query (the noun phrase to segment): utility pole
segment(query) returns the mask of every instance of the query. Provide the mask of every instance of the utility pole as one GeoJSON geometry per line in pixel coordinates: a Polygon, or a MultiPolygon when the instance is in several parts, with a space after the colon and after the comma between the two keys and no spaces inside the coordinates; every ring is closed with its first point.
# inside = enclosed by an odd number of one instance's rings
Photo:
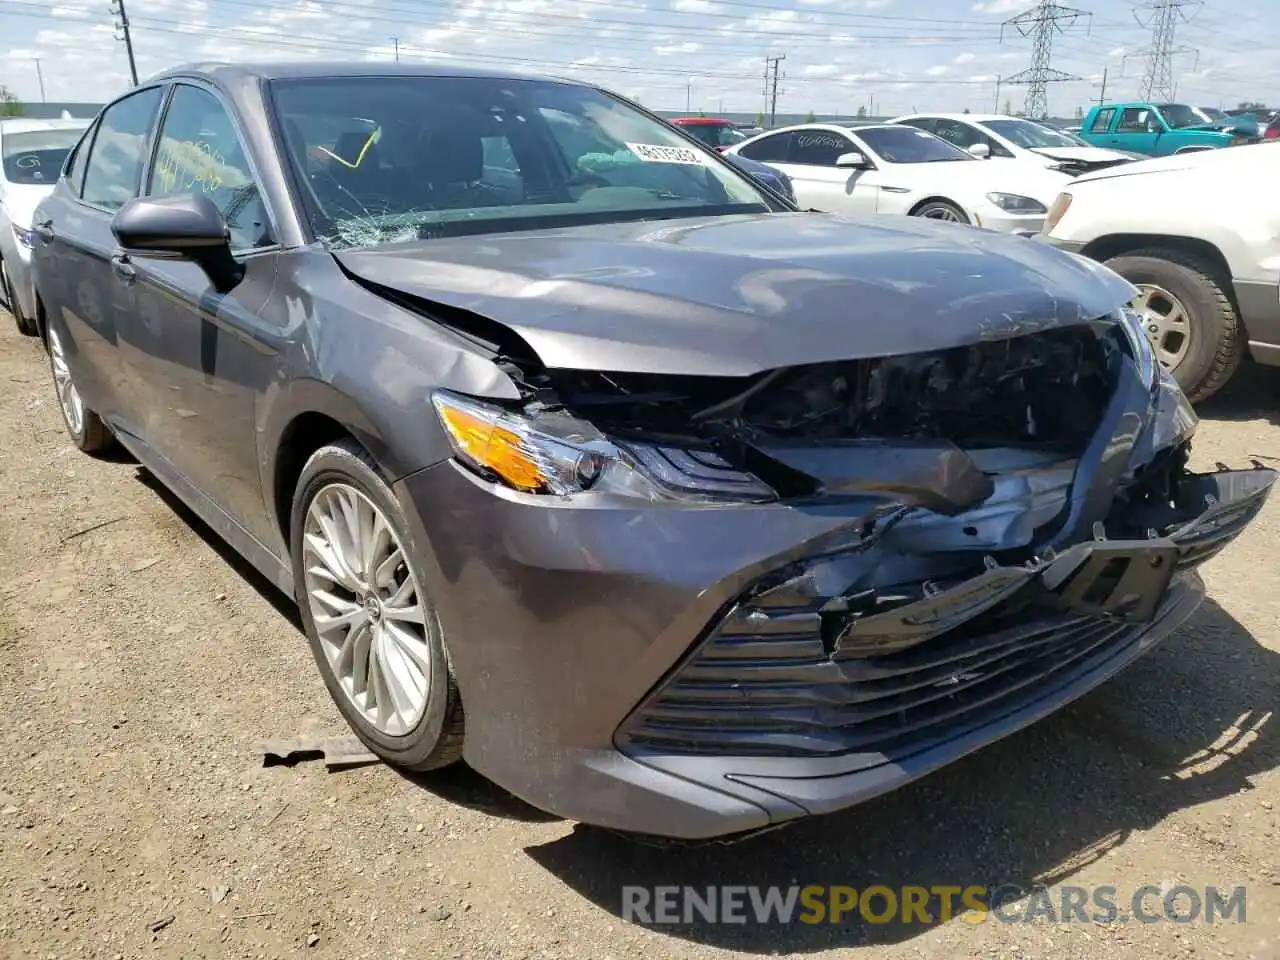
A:
{"type": "Polygon", "coordinates": [[[394,36],[389,39],[392,39],[394,47],[394,59],[396,63],[400,62],[398,37],[394,36]]]}
{"type": "Polygon", "coordinates": [[[130,29],[130,25],[125,6],[124,0],[113,0],[111,10],[117,17],[115,25],[121,32],[116,39],[124,42],[126,48],[129,64],[132,86],[138,86],[138,77],[135,56],[130,29]]]}
{"type": "Polygon", "coordinates": [[[1002,78],[999,74],[996,79],[995,87],[994,104],[993,112],[999,114],[1000,112],[1000,93],[1002,82],[1002,78]]]}
{"type": "Polygon", "coordinates": [[[1081,79],[1051,67],[1052,37],[1075,24],[1080,17],[1092,18],[1092,13],[1081,9],[1065,6],[1052,0],[1041,0],[1036,6],[1005,21],[1001,28],[1001,42],[1005,27],[1014,27],[1022,36],[1033,38],[1032,64],[1028,69],[1003,79],[1006,84],[1027,85],[1028,89],[1023,113],[1031,119],[1044,119],[1048,117],[1047,96],[1047,83],[1081,79]]]}
{"type": "Polygon", "coordinates": [[[1091,101],[1101,106],[1106,101],[1106,91],[1108,79],[1108,68],[1104,67],[1104,69],[1101,80],[1101,86],[1099,96],[1091,101]]]}
{"type": "Polygon", "coordinates": [[[1168,101],[1175,99],[1176,87],[1173,72],[1173,59],[1180,54],[1194,54],[1198,66],[1198,51],[1190,47],[1174,45],[1175,28],[1179,21],[1187,21],[1191,18],[1184,10],[1202,6],[1201,0],[1147,0],[1132,11],[1139,24],[1151,30],[1151,43],[1146,49],[1133,52],[1130,56],[1147,60],[1139,94],[1145,100],[1168,101]]]}
{"type": "Polygon", "coordinates": [[[43,78],[40,58],[35,58],[35,63],[39,84],[41,99],[42,102],[47,102],[43,78]]]}
{"type": "Polygon", "coordinates": [[[769,124],[772,128],[776,122],[776,106],[779,93],[780,65],[781,61],[785,60],[785,55],[766,56],[765,81],[764,91],[766,106],[769,116],[769,124]]]}

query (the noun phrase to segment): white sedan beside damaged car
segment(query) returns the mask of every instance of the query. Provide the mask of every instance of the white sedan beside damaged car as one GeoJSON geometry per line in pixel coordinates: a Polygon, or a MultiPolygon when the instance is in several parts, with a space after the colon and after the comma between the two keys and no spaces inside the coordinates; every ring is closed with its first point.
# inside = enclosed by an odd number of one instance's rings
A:
{"type": "Polygon", "coordinates": [[[908,125],[931,133],[958,146],[980,159],[1012,160],[1028,162],[1067,173],[1074,176],[1146,158],[1140,155],[1097,147],[1077,140],[1065,133],[1028,119],[1003,115],[945,114],[919,114],[895,118],[889,123],[908,125]]]}
{"type": "Polygon", "coordinates": [[[35,334],[35,296],[31,268],[33,214],[39,202],[51,193],[60,176],[65,159],[88,125],[88,120],[44,120],[19,118],[0,121],[0,302],[10,310],[21,332],[35,334]]]}
{"type": "Polygon", "coordinates": [[[791,178],[800,207],[841,214],[897,214],[970,224],[1004,232],[1032,235],[1040,230],[1049,206],[1072,177],[1034,164],[988,164],[932,134],[908,126],[884,124],[849,127],[830,124],[804,124],[771,131],[731,147],[728,151],[779,169],[791,178]]]}

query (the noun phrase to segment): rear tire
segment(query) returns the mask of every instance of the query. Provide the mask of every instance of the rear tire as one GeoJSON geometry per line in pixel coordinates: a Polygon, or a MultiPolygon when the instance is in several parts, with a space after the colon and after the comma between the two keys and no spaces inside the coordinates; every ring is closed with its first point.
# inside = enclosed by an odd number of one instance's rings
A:
{"type": "Polygon", "coordinates": [[[1221,389],[1236,371],[1246,354],[1246,342],[1236,309],[1229,295],[1229,280],[1215,264],[1201,257],[1175,248],[1150,248],[1130,252],[1106,261],[1106,265],[1140,288],[1168,292],[1184,308],[1188,318],[1189,342],[1181,359],[1170,371],[1192,404],[1203,401],[1221,389]]]}
{"type": "Polygon", "coordinates": [[[359,739],[384,761],[404,769],[423,771],[445,767],[461,758],[465,724],[461,698],[453,675],[439,620],[429,599],[403,509],[368,453],[351,439],[344,439],[316,450],[304,466],[296,486],[291,515],[291,554],[299,611],[316,663],[335,703],[359,739]]]}
{"type": "Polygon", "coordinates": [[[931,200],[921,205],[912,211],[910,215],[915,217],[967,224],[971,222],[968,216],[957,206],[949,201],[941,200],[931,200]]]}
{"type": "Polygon", "coordinates": [[[109,450],[115,443],[115,436],[97,414],[85,406],[68,364],[62,338],[58,331],[51,329],[48,333],[48,343],[51,368],[58,405],[68,434],[77,448],[87,454],[96,455],[109,450]]]}
{"type": "Polygon", "coordinates": [[[0,258],[0,295],[3,295],[5,301],[20,333],[27,336],[34,336],[37,332],[35,321],[24,317],[4,261],[0,258]]]}

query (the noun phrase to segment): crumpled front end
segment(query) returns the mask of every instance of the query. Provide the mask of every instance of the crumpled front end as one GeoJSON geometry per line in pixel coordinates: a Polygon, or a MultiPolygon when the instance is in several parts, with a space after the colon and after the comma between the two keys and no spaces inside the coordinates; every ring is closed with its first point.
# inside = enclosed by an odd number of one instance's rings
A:
{"type": "MultiPolygon", "coordinates": [[[[1033,721],[1108,678],[1192,613],[1204,590],[1193,568],[1236,537],[1264,504],[1275,475],[1263,468],[1196,476],[1185,469],[1196,416],[1121,317],[989,338],[951,350],[794,367],[739,379],[516,369],[527,415],[545,419],[547,410],[592,428],[591,456],[553,474],[560,494],[508,488],[480,464],[445,463],[402,481],[446,586],[441,613],[468,715],[467,758],[475,767],[538,806],[594,823],[666,836],[709,837],[747,831],[850,805],[906,782],[1033,721]],[[625,496],[591,484],[610,470],[597,457],[606,448],[646,482],[625,496]],[[583,489],[566,494],[564,476],[583,489]]],[[[584,439],[559,431],[552,446],[584,439]]],[[[524,449],[514,432],[501,449],[524,449]]],[[[495,469],[524,476],[501,459],[495,469]]]]}

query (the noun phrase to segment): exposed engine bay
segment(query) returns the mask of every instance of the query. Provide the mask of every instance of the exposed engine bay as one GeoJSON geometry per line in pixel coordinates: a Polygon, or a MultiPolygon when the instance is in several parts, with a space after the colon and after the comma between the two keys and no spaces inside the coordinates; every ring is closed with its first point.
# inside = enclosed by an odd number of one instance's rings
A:
{"type": "Polygon", "coordinates": [[[839,361],[765,372],[744,384],[741,380],[557,371],[546,376],[565,406],[619,437],[640,434],[685,442],[725,441],[830,443],[850,440],[891,439],[950,442],[966,450],[1022,444],[1076,453],[1090,440],[1113,387],[1113,343],[1090,325],[1052,330],[951,350],[868,360],[839,361]]]}
{"type": "MultiPolygon", "coordinates": [[[[634,441],[672,459],[707,456],[758,477],[783,499],[879,494],[946,518],[1009,498],[1027,501],[1016,524],[1022,542],[1063,507],[1077,459],[1094,436],[1113,391],[1124,345],[1111,324],[1082,324],[940,351],[864,360],[836,361],[768,371],[751,378],[719,378],[554,370],[518,376],[529,401],[567,410],[624,446],[634,441]]],[[[998,547],[989,537],[961,537],[967,549],[998,547]]]]}

